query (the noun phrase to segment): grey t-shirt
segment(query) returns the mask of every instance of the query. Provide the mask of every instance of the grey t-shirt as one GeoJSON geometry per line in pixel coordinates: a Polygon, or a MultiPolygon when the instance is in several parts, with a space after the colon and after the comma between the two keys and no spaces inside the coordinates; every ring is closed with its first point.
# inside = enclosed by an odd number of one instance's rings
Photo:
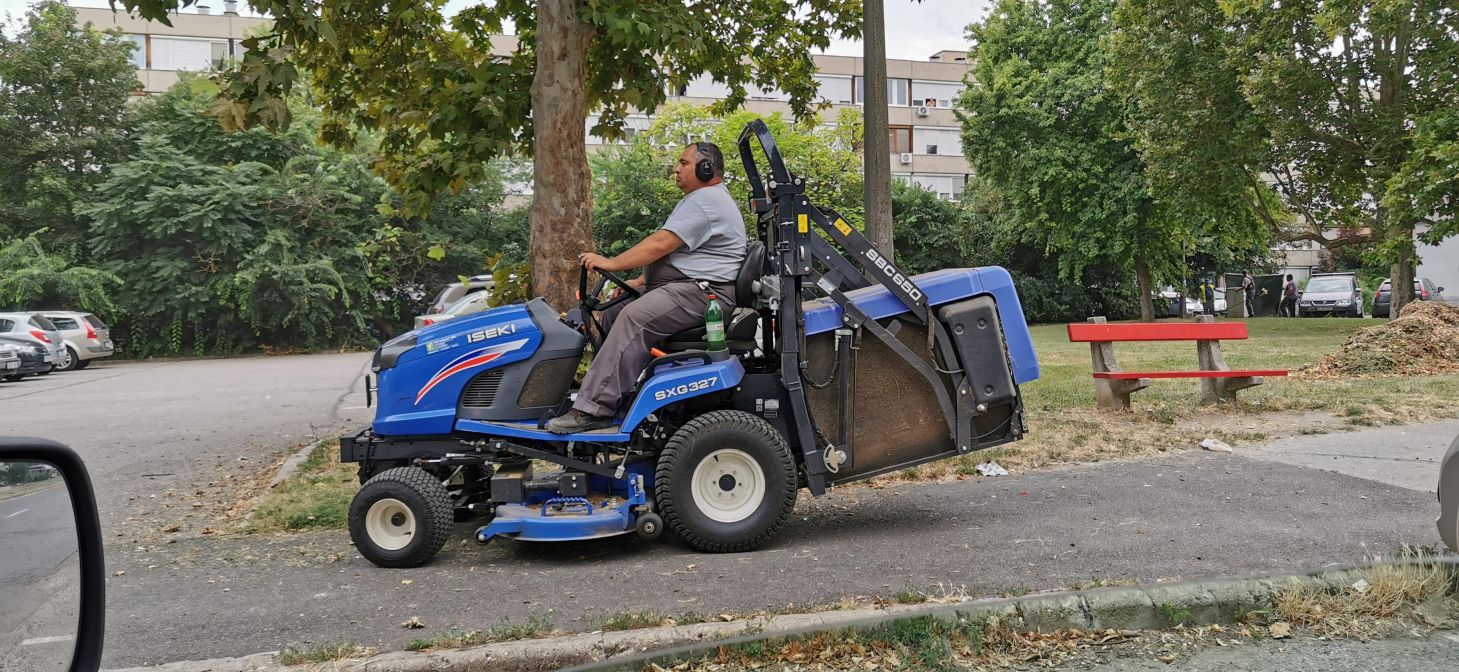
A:
{"type": "Polygon", "coordinates": [[[717,185],[700,188],[685,196],[677,205],[661,228],[676,234],[685,244],[663,259],[689,279],[726,282],[735,280],[746,255],[747,238],[743,216],[734,199],[722,183],[717,185]]]}

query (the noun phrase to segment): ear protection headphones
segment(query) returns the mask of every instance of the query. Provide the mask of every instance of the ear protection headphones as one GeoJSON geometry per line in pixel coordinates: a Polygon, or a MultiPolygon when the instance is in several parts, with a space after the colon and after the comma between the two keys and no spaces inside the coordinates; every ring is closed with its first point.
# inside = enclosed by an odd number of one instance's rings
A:
{"type": "Polygon", "coordinates": [[[710,159],[703,156],[700,142],[695,142],[694,145],[695,150],[699,157],[695,165],[695,175],[698,180],[702,182],[710,182],[715,176],[715,172],[713,164],[710,159]]]}

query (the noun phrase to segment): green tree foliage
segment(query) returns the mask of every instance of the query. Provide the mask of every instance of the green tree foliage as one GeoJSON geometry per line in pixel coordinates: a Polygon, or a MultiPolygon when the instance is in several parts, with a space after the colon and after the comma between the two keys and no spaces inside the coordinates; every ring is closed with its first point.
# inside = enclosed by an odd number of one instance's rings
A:
{"type": "Polygon", "coordinates": [[[428,218],[404,220],[392,215],[399,203],[382,179],[370,172],[368,142],[349,152],[318,148],[311,139],[319,121],[302,98],[291,99],[297,124],[282,134],[259,128],[229,134],[203,115],[215,91],[208,81],[186,79],[165,93],[141,104],[138,149],[133,159],[115,165],[97,191],[96,204],[84,213],[95,219],[94,251],[125,284],[119,294],[121,318],[116,325],[134,354],[165,352],[234,352],[259,348],[321,348],[345,345],[371,345],[400,329],[440,285],[462,274],[485,271],[486,257],[503,252],[522,255],[526,231],[511,231],[496,213],[504,196],[499,181],[470,186],[457,195],[437,200],[428,218]]]}
{"type": "Polygon", "coordinates": [[[1174,191],[1210,197],[1190,199],[1211,208],[1224,204],[1262,216],[1284,210],[1297,217],[1269,216],[1284,238],[1316,240],[1331,249],[1377,241],[1376,257],[1396,280],[1395,304],[1401,305],[1412,291],[1415,226],[1430,225],[1428,236],[1434,242],[1453,233],[1459,190],[1454,171],[1459,135],[1459,10],[1444,0],[1282,0],[1121,0],[1113,45],[1115,78],[1136,102],[1136,138],[1159,195],[1174,191]],[[1275,181],[1279,201],[1260,194],[1259,174],[1275,181]]]}
{"type": "Polygon", "coordinates": [[[1236,53],[1250,103],[1271,134],[1272,170],[1293,209],[1314,225],[1359,233],[1365,229],[1381,241],[1379,254],[1392,265],[1395,311],[1411,299],[1415,257],[1414,226],[1452,216],[1459,207],[1459,186],[1452,163],[1435,172],[1447,145],[1451,152],[1456,135],[1455,110],[1459,95],[1459,10],[1445,0],[1301,0],[1277,3],[1266,0],[1238,0],[1227,6],[1234,25],[1246,38],[1236,53]]]}
{"type": "MultiPolygon", "coordinates": [[[[215,113],[231,126],[288,124],[291,114],[284,97],[303,72],[312,72],[325,111],[324,138],[343,147],[354,141],[357,128],[379,131],[378,170],[407,197],[408,210],[423,210],[431,198],[481,177],[487,161],[509,153],[532,152],[535,184],[531,252],[534,290],[562,306],[571,299],[570,278],[576,274],[576,253],[591,245],[591,181],[581,135],[584,118],[596,113],[595,133],[619,135],[629,111],[654,112],[670,91],[705,73],[730,88],[720,111],[738,108],[754,85],[787,91],[796,116],[808,116],[815,102],[813,50],[826,48],[835,36],[859,32],[860,3],[853,0],[765,0],[748,3],[687,3],[677,0],[506,0],[472,4],[448,20],[442,3],[385,3],[357,0],[324,3],[287,0],[255,0],[253,7],[273,17],[272,33],[244,41],[248,51],[238,70],[228,77],[215,113]],[[516,28],[514,39],[500,37],[508,23],[516,28]]],[[[165,23],[169,12],[194,0],[122,0],[118,4],[165,23]]]]}
{"type": "Polygon", "coordinates": [[[84,258],[87,220],[76,212],[89,198],[96,184],[104,178],[107,167],[130,151],[126,102],[133,91],[140,87],[128,58],[134,46],[114,33],[103,33],[89,26],[76,28],[76,12],[61,2],[48,0],[34,4],[16,25],[0,28],[0,211],[7,213],[0,220],[0,240],[49,228],[49,246],[72,259],[84,258]]]}
{"type": "Polygon", "coordinates": [[[914,185],[893,183],[893,210],[898,260],[902,267],[916,274],[951,267],[1002,266],[1014,277],[1027,320],[1035,323],[1081,321],[1090,316],[1101,315],[1116,319],[1128,319],[1139,315],[1137,296],[1125,265],[1108,260],[1086,265],[1073,277],[1062,273],[1057,259],[1013,216],[1006,200],[994,187],[975,179],[964,193],[962,203],[947,202],[914,185]]]}
{"type": "Polygon", "coordinates": [[[1199,230],[1186,246],[1203,257],[1197,275],[1248,266],[1263,255],[1269,239],[1291,223],[1274,191],[1259,176],[1265,164],[1267,133],[1243,93],[1241,77],[1228,51],[1240,43],[1240,36],[1229,30],[1218,0],[1120,0],[1113,16],[1117,29],[1108,35],[1108,77],[1117,92],[1128,101],[1126,116],[1127,133],[1144,164],[1151,194],[1173,218],[1199,223],[1199,230]]]}
{"type": "MultiPolygon", "coordinates": [[[[737,147],[739,132],[758,115],[741,111],[718,118],[712,108],[673,103],[661,109],[652,126],[624,145],[614,146],[590,156],[594,181],[593,231],[600,250],[609,255],[622,252],[658,228],[682,197],[669,172],[686,143],[700,139],[716,143],[726,154],[726,184],[738,203],[748,204],[749,193],[737,147]]],[[[861,156],[857,149],[861,139],[860,117],[853,109],[840,111],[833,126],[817,127],[814,119],[799,125],[776,113],[764,119],[776,140],[789,169],[807,179],[807,193],[821,207],[830,207],[859,226],[863,210],[861,156]]]]}
{"type": "Polygon", "coordinates": [[[1077,278],[1093,263],[1113,263],[1137,274],[1143,319],[1154,319],[1150,279],[1179,277],[1180,244],[1192,236],[1191,222],[1182,221],[1151,195],[1142,161],[1129,139],[1127,103],[1109,87],[1105,74],[1107,56],[1101,41],[1110,29],[1113,0],[1078,3],[1067,1],[1000,0],[985,20],[970,27],[976,63],[957,105],[964,127],[963,142],[973,169],[1003,196],[1009,217],[1025,226],[1030,238],[1056,256],[1060,274],[1065,279],[1077,278]]]}
{"type": "Polygon", "coordinates": [[[111,296],[120,281],[114,274],[93,268],[73,265],[64,258],[48,251],[42,241],[50,233],[44,229],[0,245],[0,307],[9,310],[43,309],[76,310],[108,314],[115,308],[111,296]]]}
{"type": "Polygon", "coordinates": [[[936,193],[895,179],[891,189],[893,229],[898,264],[905,272],[922,273],[944,268],[983,265],[1006,265],[1006,260],[995,259],[992,227],[985,225],[988,219],[978,217],[971,208],[939,198],[936,193]]]}

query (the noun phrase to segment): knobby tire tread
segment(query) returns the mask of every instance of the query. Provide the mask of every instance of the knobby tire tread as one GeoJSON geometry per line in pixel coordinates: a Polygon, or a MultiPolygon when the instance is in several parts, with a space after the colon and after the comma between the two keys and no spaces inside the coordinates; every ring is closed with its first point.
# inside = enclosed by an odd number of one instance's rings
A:
{"type": "MultiPolygon", "coordinates": [[[[720,553],[742,552],[756,549],[774,537],[789,518],[793,510],[799,485],[799,480],[795,461],[783,436],[764,420],[747,412],[722,410],[710,412],[692,419],[676,432],[662,451],[656,464],[654,493],[656,506],[668,529],[695,549],[703,552],[720,553]],[[774,452],[778,463],[772,466],[782,471],[786,485],[781,509],[770,526],[755,537],[734,543],[724,543],[709,541],[688,527],[682,518],[675,513],[671,495],[675,487],[674,465],[680,452],[690,450],[695,437],[707,428],[720,425],[758,435],[777,448],[774,452]]],[[[692,469],[686,469],[683,477],[686,482],[692,477],[692,469]]]]}
{"type": "MultiPolygon", "coordinates": [[[[385,560],[383,566],[400,568],[420,566],[429,561],[444,545],[451,533],[454,522],[454,511],[448,491],[436,478],[424,470],[417,467],[397,467],[380,472],[366,482],[365,488],[377,483],[398,483],[420,496],[426,503],[428,518],[418,515],[417,534],[426,534],[426,540],[402,558],[385,560]]],[[[352,502],[350,526],[353,531],[356,525],[354,506],[352,502]]],[[[383,563],[372,559],[377,564],[383,563]]]]}

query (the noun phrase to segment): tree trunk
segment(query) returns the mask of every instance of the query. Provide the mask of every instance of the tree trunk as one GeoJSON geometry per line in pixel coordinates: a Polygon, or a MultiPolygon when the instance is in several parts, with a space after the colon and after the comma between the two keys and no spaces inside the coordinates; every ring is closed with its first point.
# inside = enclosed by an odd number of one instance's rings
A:
{"type": "Polygon", "coordinates": [[[864,184],[865,232],[870,241],[882,252],[894,259],[893,226],[892,222],[890,149],[886,71],[885,17],[882,0],[864,0],[863,28],[864,46],[864,184]]]}
{"type": "Polygon", "coordinates": [[[575,306],[578,274],[577,254],[595,249],[591,229],[591,179],[584,140],[584,123],[587,116],[586,55],[593,30],[579,19],[580,0],[544,0],[537,5],[536,70],[531,89],[533,128],[533,201],[530,212],[530,262],[532,295],[544,297],[557,311],[566,311],[575,306]]]}
{"type": "Polygon", "coordinates": [[[1415,299],[1414,284],[1416,268],[1414,263],[1416,254],[1414,239],[1414,228],[1412,224],[1399,224],[1390,229],[1391,242],[1395,257],[1390,269],[1391,296],[1390,317],[1395,319],[1403,307],[1415,299]]]}
{"type": "Polygon", "coordinates": [[[1141,251],[1135,255],[1135,266],[1137,285],[1137,290],[1139,294],[1141,315],[1140,320],[1144,322],[1154,322],[1155,318],[1149,268],[1145,253],[1141,251]]]}

